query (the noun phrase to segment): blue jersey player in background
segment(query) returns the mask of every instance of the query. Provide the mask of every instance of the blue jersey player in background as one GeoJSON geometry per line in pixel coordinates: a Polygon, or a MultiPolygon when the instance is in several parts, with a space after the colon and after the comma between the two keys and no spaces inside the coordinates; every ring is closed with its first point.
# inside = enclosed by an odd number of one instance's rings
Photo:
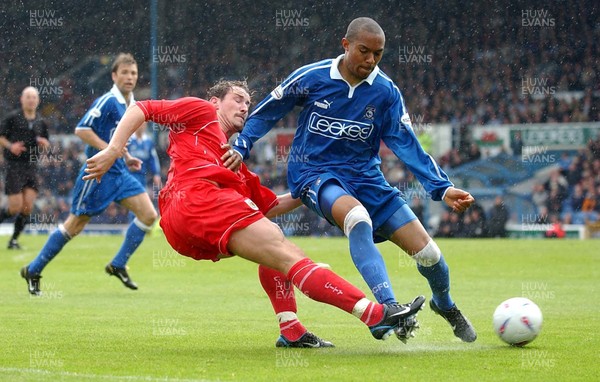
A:
{"type": "Polygon", "coordinates": [[[148,180],[148,175],[152,175],[152,183],[153,189],[157,194],[161,187],[161,173],[160,164],[153,139],[145,133],[146,127],[145,123],[141,128],[136,131],[129,141],[127,148],[130,155],[142,161],[141,169],[130,172],[145,188],[147,186],[148,180]]]}
{"type": "MultiPolygon", "coordinates": [[[[433,200],[442,200],[456,211],[463,212],[475,201],[468,192],[453,187],[447,176],[431,157],[423,150],[416,137],[400,91],[390,78],[378,68],[384,50],[385,36],[379,24],[370,18],[362,17],[351,21],[342,42],[345,53],[334,59],[328,59],[301,67],[292,73],[259,104],[249,118],[244,129],[234,142],[234,149],[243,159],[247,159],[254,142],[266,134],[273,126],[296,106],[301,107],[297,128],[288,159],[288,184],[293,197],[300,198],[306,206],[342,229],[349,240],[350,253],[354,263],[379,302],[387,303],[396,301],[383,259],[375,245],[375,241],[390,240],[415,259],[419,271],[428,281],[433,294],[429,307],[449,322],[456,336],[466,342],[476,341],[476,333],[472,325],[456,306],[449,293],[450,285],[448,267],[440,250],[406,203],[398,189],[390,186],[380,169],[379,149],[381,140],[403,161],[419,180],[433,200]]],[[[230,166],[236,159],[228,158],[224,165],[230,166]]]]}
{"type": "MultiPolygon", "coordinates": [[[[130,257],[139,246],[157,218],[157,214],[145,189],[129,172],[128,166],[139,169],[141,162],[124,151],[124,158],[117,160],[100,183],[93,180],[83,181],[85,163],[80,171],[73,190],[73,199],[70,213],[66,220],[52,233],[36,258],[27,266],[21,268],[21,276],[27,281],[29,294],[40,295],[40,275],[45,266],[58,254],[66,243],[81,232],[92,216],[102,213],[113,201],[119,203],[134,213],[136,217],[127,229],[124,242],[114,258],[105,268],[106,273],[116,276],[128,288],[137,290],[137,285],[131,280],[126,269],[126,265],[130,257]]],[[[131,54],[120,53],[112,65],[112,79],[114,84],[111,90],[96,100],[78,124],[74,133],[87,144],[86,154],[89,158],[106,147],[118,123],[129,105],[134,104],[133,91],[138,79],[137,63],[131,54]]]]}
{"type": "MultiPolygon", "coordinates": [[[[144,123],[132,136],[128,142],[127,149],[130,155],[142,161],[141,168],[139,169],[130,170],[131,173],[146,190],[148,182],[148,175],[152,174],[152,192],[150,195],[153,202],[157,200],[158,193],[162,187],[160,163],[153,139],[145,133],[148,123],[144,123]]],[[[129,214],[129,221],[133,221],[136,215],[130,211],[129,214]]]]}

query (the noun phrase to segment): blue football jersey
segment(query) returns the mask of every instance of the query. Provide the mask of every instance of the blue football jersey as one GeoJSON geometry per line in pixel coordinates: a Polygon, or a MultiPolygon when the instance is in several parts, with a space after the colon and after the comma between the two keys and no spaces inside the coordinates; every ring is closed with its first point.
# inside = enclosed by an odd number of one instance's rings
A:
{"type": "MultiPolygon", "coordinates": [[[[94,101],[90,108],[79,122],[76,129],[91,129],[100,138],[106,142],[109,142],[120,120],[125,112],[127,107],[126,102],[123,96],[114,84],[112,89],[108,92],[94,101]]],[[[123,159],[118,159],[109,171],[112,172],[120,172],[127,171],[127,167],[123,159]]],[[[88,158],[96,154],[99,150],[88,145],[85,152],[88,158]]],[[[134,104],[133,94],[131,94],[131,103],[134,104]]]]}
{"type": "Polygon", "coordinates": [[[132,173],[137,179],[142,180],[142,184],[146,186],[146,179],[148,174],[155,175],[160,175],[160,170],[159,159],[155,148],[154,141],[147,135],[145,135],[140,139],[133,135],[128,142],[128,151],[132,156],[142,160],[142,166],[140,170],[132,173]]]}
{"type": "Polygon", "coordinates": [[[422,149],[412,128],[410,119],[401,93],[392,80],[377,67],[368,77],[353,87],[345,81],[337,68],[343,54],[335,59],[328,59],[301,67],[292,73],[263,100],[259,103],[248,119],[245,127],[234,143],[234,148],[247,158],[254,142],[263,136],[282,118],[296,106],[301,107],[297,128],[288,158],[288,183],[293,196],[299,197],[303,188],[315,181],[323,171],[333,172],[339,177],[354,180],[366,177],[377,178],[376,173],[380,173],[379,149],[381,140],[400,158],[415,175],[434,200],[441,200],[444,192],[452,184],[433,158],[422,149]]]}

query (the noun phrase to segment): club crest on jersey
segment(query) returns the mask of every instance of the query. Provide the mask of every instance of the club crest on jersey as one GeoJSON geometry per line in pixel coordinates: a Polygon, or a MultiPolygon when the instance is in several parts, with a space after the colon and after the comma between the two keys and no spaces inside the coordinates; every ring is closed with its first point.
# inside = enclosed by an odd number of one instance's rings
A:
{"type": "Polygon", "coordinates": [[[258,206],[251,200],[249,199],[245,199],[246,204],[251,208],[254,210],[259,210],[258,206]]]}
{"type": "Polygon", "coordinates": [[[365,111],[364,118],[371,120],[374,120],[374,116],[376,109],[374,106],[370,105],[366,107],[365,111]]]}

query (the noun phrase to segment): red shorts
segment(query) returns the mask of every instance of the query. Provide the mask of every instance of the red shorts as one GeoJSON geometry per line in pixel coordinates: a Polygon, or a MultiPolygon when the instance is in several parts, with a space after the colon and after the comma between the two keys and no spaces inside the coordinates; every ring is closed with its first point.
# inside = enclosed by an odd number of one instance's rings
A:
{"type": "Polygon", "coordinates": [[[207,181],[198,180],[182,185],[171,185],[162,190],[159,197],[159,206],[161,215],[160,224],[169,243],[178,253],[199,260],[207,260],[218,261],[221,257],[233,256],[228,251],[227,246],[230,235],[235,231],[246,227],[264,217],[263,213],[258,208],[250,199],[229,188],[221,188],[207,181]]]}

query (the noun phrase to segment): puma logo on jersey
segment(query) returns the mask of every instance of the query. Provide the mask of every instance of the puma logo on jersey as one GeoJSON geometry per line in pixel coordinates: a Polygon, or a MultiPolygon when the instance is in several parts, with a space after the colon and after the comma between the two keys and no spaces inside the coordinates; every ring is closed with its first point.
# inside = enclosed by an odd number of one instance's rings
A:
{"type": "Polygon", "coordinates": [[[314,104],[316,106],[323,109],[329,109],[332,103],[326,100],[321,101],[323,102],[317,101],[315,101],[314,104]]]}

